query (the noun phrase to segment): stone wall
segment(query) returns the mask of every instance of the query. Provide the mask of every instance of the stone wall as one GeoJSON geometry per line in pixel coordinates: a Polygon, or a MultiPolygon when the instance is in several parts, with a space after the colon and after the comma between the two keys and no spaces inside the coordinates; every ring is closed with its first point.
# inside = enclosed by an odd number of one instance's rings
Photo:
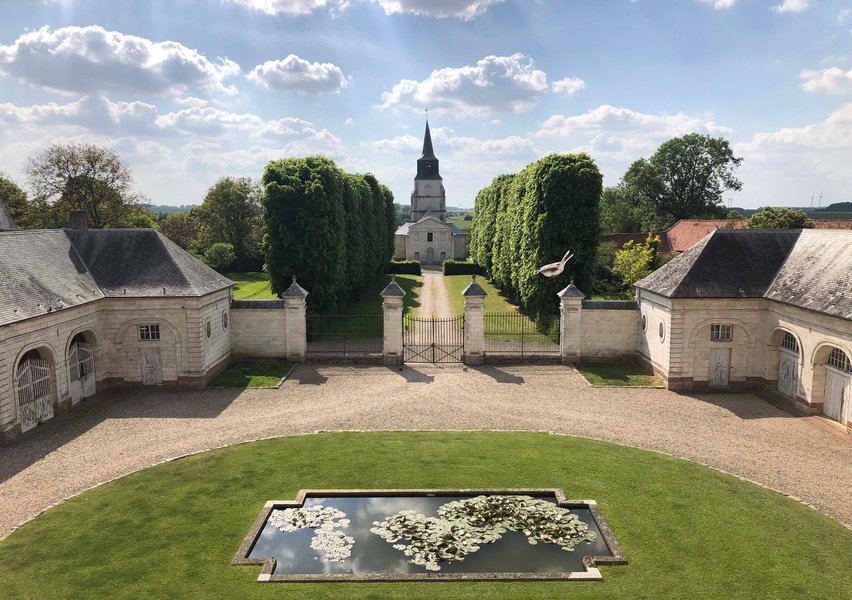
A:
{"type": "Polygon", "coordinates": [[[579,350],[581,359],[633,357],[636,352],[640,328],[638,308],[635,302],[583,301],[581,307],[582,344],[579,350]]]}
{"type": "Polygon", "coordinates": [[[288,356],[286,314],[284,300],[271,300],[269,301],[235,301],[231,308],[231,325],[230,340],[232,353],[235,358],[251,357],[273,359],[284,359],[288,356]]]}

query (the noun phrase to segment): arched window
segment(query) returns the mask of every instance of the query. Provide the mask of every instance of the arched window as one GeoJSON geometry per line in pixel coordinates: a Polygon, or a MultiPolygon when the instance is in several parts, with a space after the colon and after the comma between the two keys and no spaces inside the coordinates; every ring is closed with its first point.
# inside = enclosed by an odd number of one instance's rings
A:
{"type": "Polygon", "coordinates": [[[794,336],[790,332],[785,332],[784,336],[781,342],[781,347],[797,354],[799,353],[799,349],[798,344],[794,336]]]}
{"type": "Polygon", "coordinates": [[[847,354],[838,348],[834,348],[829,355],[827,362],[828,365],[839,370],[852,373],[852,364],[847,354]]]}

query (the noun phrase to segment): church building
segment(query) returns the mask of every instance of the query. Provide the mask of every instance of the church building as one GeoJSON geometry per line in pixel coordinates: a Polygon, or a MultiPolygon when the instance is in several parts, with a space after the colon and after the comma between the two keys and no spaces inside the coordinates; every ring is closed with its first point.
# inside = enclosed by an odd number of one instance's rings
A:
{"type": "Polygon", "coordinates": [[[434,153],[428,121],[425,131],[422,155],[417,161],[417,172],[411,197],[411,207],[410,220],[399,227],[395,234],[394,260],[415,260],[427,265],[440,264],[449,259],[464,260],[467,256],[467,234],[451,223],[447,223],[446,196],[442,178],[439,173],[439,162],[434,153]]]}

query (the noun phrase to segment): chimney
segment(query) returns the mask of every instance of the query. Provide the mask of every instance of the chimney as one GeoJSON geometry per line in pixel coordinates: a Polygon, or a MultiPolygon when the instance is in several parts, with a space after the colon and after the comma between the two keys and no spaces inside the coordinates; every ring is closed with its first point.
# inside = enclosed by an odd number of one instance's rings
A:
{"type": "Polygon", "coordinates": [[[70,214],[70,219],[71,229],[88,229],[87,219],[87,215],[85,211],[73,210],[70,214]]]}

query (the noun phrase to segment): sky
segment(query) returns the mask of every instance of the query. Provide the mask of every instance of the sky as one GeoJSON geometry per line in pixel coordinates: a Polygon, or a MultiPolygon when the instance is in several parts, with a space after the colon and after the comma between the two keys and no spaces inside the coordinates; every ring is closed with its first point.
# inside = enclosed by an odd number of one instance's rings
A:
{"type": "Polygon", "coordinates": [[[427,115],[450,206],[472,207],[476,194],[499,174],[514,173],[547,153],[587,152],[596,162],[607,186],[616,185],[634,159],[650,156],[666,140],[693,132],[726,138],[743,162],[737,173],[744,188],[725,195],[725,204],[742,207],[823,205],[852,200],[852,0],[0,0],[0,170],[27,190],[26,162],[54,143],[92,143],[113,149],[132,169],[137,189],[155,205],[201,204],[207,190],[222,176],[260,178],[270,160],[322,153],[348,172],[370,172],[393,191],[397,203],[409,203],[427,115]]]}

